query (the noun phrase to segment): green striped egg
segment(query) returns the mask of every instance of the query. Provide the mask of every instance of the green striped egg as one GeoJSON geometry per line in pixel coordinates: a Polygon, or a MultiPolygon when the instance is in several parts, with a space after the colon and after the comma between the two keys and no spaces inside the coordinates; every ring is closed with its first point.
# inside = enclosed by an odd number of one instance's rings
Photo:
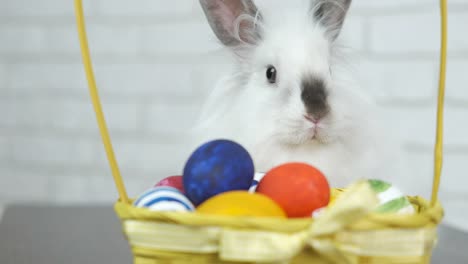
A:
{"type": "Polygon", "coordinates": [[[371,187],[376,193],[379,200],[379,206],[374,210],[377,212],[382,213],[386,213],[409,214],[414,213],[414,209],[406,196],[397,188],[391,184],[383,181],[374,179],[367,180],[371,187]]]}

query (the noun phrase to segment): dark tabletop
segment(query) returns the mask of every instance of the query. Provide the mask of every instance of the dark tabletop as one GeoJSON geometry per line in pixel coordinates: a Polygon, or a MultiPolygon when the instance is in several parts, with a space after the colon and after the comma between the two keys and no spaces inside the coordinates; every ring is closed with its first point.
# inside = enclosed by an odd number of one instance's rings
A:
{"type": "MultiPolygon", "coordinates": [[[[119,221],[111,206],[87,206],[79,207],[37,206],[16,205],[7,208],[0,224],[0,264],[123,264],[131,264],[131,255],[129,247],[122,234],[119,221]]],[[[468,264],[468,234],[447,226],[440,226],[439,231],[439,243],[434,252],[432,263],[457,264],[468,264]]]]}

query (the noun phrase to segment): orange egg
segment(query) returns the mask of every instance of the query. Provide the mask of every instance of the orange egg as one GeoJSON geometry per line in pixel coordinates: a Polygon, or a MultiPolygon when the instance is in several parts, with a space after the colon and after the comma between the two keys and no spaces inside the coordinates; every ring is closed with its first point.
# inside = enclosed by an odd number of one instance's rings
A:
{"type": "Polygon", "coordinates": [[[313,211],[317,209],[328,205],[330,198],[330,189],[329,184],[325,176],[319,170],[312,166],[304,163],[288,163],[274,168],[267,173],[258,185],[257,192],[268,196],[281,206],[289,217],[310,217],[313,211]]]}

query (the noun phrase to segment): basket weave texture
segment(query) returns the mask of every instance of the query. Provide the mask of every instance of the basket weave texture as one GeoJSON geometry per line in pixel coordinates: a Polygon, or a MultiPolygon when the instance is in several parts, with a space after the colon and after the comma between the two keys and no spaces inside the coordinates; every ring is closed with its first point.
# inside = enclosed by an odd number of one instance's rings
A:
{"type": "Polygon", "coordinates": [[[323,215],[315,219],[291,219],[236,217],[205,215],[193,213],[155,212],[140,208],[136,208],[126,203],[116,202],[115,209],[122,222],[123,229],[131,246],[136,264],[151,263],[305,263],[429,263],[432,250],[436,240],[436,227],[444,215],[440,202],[431,207],[428,201],[420,197],[408,197],[415,209],[416,214],[391,214],[373,213],[368,210],[378,203],[375,195],[365,181],[350,187],[339,196],[333,206],[328,208],[323,215]]]}

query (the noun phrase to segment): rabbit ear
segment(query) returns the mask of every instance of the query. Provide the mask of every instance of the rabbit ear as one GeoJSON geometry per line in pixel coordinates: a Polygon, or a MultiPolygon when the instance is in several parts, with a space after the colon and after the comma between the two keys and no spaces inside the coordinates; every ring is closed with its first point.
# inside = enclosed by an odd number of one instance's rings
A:
{"type": "Polygon", "coordinates": [[[313,7],[312,9],[314,17],[324,26],[326,27],[329,33],[332,40],[335,40],[338,36],[342,27],[345,17],[350,5],[352,0],[314,0],[312,5],[313,7]]]}
{"type": "Polygon", "coordinates": [[[218,38],[224,45],[232,47],[245,43],[250,44],[254,44],[260,37],[259,27],[257,27],[257,22],[261,17],[254,3],[250,0],[200,0],[200,2],[208,21],[212,29],[218,38]]]}

